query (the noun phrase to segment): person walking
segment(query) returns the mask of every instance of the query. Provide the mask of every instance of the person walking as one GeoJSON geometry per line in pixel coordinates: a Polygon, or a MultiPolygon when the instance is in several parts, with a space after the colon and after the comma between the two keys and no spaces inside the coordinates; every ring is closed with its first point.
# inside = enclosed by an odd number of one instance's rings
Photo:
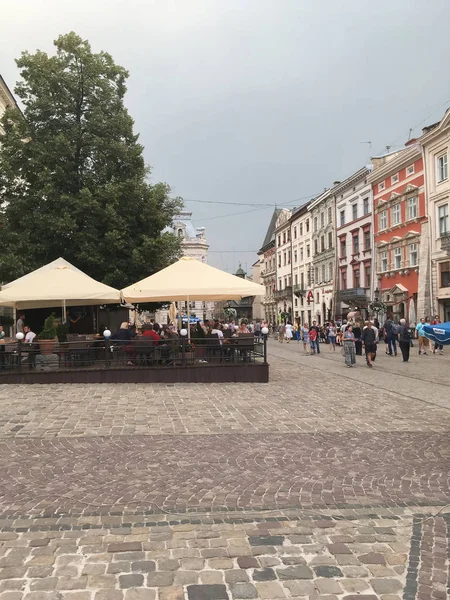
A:
{"type": "Polygon", "coordinates": [[[310,328],[310,341],[311,339],[311,331],[315,329],[314,344],[315,352],[317,352],[317,354],[320,354],[319,339],[320,329],[316,321],[312,321],[314,322],[310,328]]]}
{"type": "Polygon", "coordinates": [[[377,338],[377,333],[371,322],[366,321],[361,337],[365,350],[367,366],[371,368],[374,366],[372,364],[376,357],[376,352],[377,348],[376,344],[377,338]]]}
{"type": "Polygon", "coordinates": [[[317,328],[311,327],[309,331],[309,337],[311,352],[311,354],[319,354],[320,352],[318,348],[318,337],[316,329],[317,328]]]}
{"type": "Polygon", "coordinates": [[[330,349],[330,353],[336,350],[336,327],[334,323],[335,322],[330,322],[328,330],[328,337],[330,349]]]}
{"type": "Polygon", "coordinates": [[[356,321],[354,326],[353,327],[353,332],[355,339],[355,351],[356,355],[361,356],[362,356],[362,343],[361,339],[362,331],[361,325],[359,321],[356,321]]]}
{"type": "Polygon", "coordinates": [[[284,338],[285,331],[285,327],[284,323],[280,323],[278,327],[278,339],[279,343],[282,343],[284,338]]]}
{"type": "Polygon", "coordinates": [[[310,345],[309,332],[308,323],[304,323],[304,324],[301,328],[301,337],[303,342],[304,352],[305,356],[310,354],[310,345]]]}
{"type": "MultiPolygon", "coordinates": [[[[434,346],[432,353],[433,352],[434,355],[438,351],[440,355],[443,355],[443,345],[438,343],[435,343],[434,346]]],[[[437,314],[431,324],[434,325],[440,324],[442,322],[437,314]]]]}
{"type": "Polygon", "coordinates": [[[410,357],[411,337],[410,332],[405,319],[403,317],[400,321],[398,333],[399,339],[399,344],[403,359],[403,362],[408,362],[410,357]]]}
{"type": "Polygon", "coordinates": [[[289,322],[288,322],[285,327],[285,334],[286,342],[289,343],[290,343],[290,341],[293,337],[293,328],[291,323],[289,322]]]}
{"type": "Polygon", "coordinates": [[[344,333],[344,340],[343,344],[344,352],[344,357],[346,366],[350,368],[356,363],[355,346],[355,335],[353,332],[353,328],[350,324],[346,329],[344,333]]]}
{"type": "Polygon", "coordinates": [[[393,320],[389,318],[384,325],[387,347],[389,357],[394,355],[397,356],[396,338],[395,331],[395,324],[393,320]]]}
{"type": "Polygon", "coordinates": [[[419,323],[417,324],[416,329],[418,337],[419,349],[419,355],[427,355],[426,349],[427,351],[429,344],[429,340],[425,336],[423,332],[423,327],[425,326],[426,322],[425,318],[421,318],[419,323]]]}

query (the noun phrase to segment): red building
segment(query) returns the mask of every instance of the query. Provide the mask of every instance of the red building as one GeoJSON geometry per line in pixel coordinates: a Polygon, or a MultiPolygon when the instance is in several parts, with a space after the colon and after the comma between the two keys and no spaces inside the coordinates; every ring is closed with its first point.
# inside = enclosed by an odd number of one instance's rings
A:
{"type": "Polygon", "coordinates": [[[372,185],[374,202],[374,230],[376,287],[380,290],[378,298],[388,306],[387,315],[399,319],[404,317],[413,325],[422,315],[417,313],[423,310],[428,263],[426,259],[428,244],[425,236],[423,249],[421,243],[422,235],[427,236],[427,223],[424,188],[424,167],[420,148],[413,139],[404,150],[373,159],[374,169],[368,179],[372,185]]]}

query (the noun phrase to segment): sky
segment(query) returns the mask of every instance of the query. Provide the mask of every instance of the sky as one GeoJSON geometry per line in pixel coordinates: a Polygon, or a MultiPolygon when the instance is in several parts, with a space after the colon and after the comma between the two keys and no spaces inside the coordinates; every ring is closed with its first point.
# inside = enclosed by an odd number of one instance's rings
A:
{"type": "Polygon", "coordinates": [[[370,157],[401,146],[410,136],[418,136],[425,124],[437,121],[450,105],[449,34],[450,0],[213,0],[0,0],[2,22],[0,72],[12,90],[19,76],[14,60],[24,50],[53,52],[53,39],[72,30],[91,42],[93,51],[105,50],[130,73],[126,103],[145,150],[145,161],[152,166],[152,181],[167,181],[175,194],[183,198],[196,226],[205,226],[210,247],[209,264],[233,272],[241,263],[249,271],[256,260],[275,206],[293,208],[367,164],[370,157]]]}

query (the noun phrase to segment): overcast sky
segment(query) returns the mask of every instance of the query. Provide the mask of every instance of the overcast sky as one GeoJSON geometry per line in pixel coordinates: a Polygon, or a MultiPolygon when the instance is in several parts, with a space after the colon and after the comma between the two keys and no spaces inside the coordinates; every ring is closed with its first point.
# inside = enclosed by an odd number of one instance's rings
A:
{"type": "Polygon", "coordinates": [[[234,206],[186,201],[197,226],[205,225],[211,248],[210,264],[232,271],[240,261],[249,269],[262,242],[273,209],[239,205],[243,203],[295,206],[368,163],[369,146],[360,142],[372,141],[372,155],[382,152],[386,145],[397,146],[407,140],[410,127],[417,136],[423,124],[436,121],[450,104],[450,69],[449,0],[219,0],[0,0],[2,22],[0,72],[12,89],[19,75],[14,60],[24,49],[53,51],[52,42],[58,35],[73,30],[90,41],[94,51],[105,50],[130,72],[126,102],[145,147],[145,159],[153,168],[153,179],[168,181],[176,194],[191,200],[234,202],[234,206]]]}

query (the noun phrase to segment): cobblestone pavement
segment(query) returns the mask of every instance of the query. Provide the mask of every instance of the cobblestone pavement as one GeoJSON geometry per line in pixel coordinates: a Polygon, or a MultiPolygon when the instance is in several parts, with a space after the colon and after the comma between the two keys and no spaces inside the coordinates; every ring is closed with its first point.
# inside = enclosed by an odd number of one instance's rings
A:
{"type": "Polygon", "coordinates": [[[133,385],[0,386],[0,600],[224,600],[290,598],[365,600],[444,600],[449,590],[448,536],[450,527],[449,443],[450,413],[450,361],[448,356],[416,358],[410,366],[380,355],[374,368],[345,369],[340,354],[304,357],[299,346],[271,344],[271,383],[265,384],[145,386],[133,385]]]}

